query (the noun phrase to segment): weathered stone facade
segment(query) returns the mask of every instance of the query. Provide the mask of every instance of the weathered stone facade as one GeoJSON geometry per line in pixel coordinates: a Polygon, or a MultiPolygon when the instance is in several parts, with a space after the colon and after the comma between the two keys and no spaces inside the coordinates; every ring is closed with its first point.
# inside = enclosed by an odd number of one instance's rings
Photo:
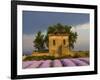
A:
{"type": "Polygon", "coordinates": [[[49,34],[49,54],[52,56],[59,57],[66,56],[70,54],[69,51],[69,35],[65,33],[60,34],[62,33],[58,33],[56,34],[49,34]]]}

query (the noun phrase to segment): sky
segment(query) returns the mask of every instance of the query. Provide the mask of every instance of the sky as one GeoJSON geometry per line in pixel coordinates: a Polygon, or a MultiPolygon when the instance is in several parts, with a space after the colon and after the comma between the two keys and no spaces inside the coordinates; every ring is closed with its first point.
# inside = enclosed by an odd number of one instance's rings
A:
{"type": "Polygon", "coordinates": [[[90,26],[89,21],[90,23],[89,18],[89,14],[77,13],[69,13],[53,12],[48,12],[32,11],[23,11],[23,15],[22,13],[23,17],[23,42],[22,40],[23,44],[23,50],[24,52],[28,51],[32,52],[30,51],[34,50],[33,43],[32,43],[34,39],[35,34],[39,31],[41,30],[45,35],[47,29],[50,25],[54,25],[55,24],[60,23],[64,25],[70,25],[72,26],[72,30],[77,32],[78,34],[78,38],[76,43],[75,46],[74,50],[89,50],[89,36],[90,26]]]}

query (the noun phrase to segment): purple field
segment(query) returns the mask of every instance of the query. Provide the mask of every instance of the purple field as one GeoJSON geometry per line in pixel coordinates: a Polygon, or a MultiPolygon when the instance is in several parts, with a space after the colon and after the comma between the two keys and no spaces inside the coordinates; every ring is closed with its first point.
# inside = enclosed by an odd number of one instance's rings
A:
{"type": "Polygon", "coordinates": [[[88,66],[89,64],[89,58],[73,58],[69,59],[63,59],[49,60],[45,60],[35,61],[37,60],[29,61],[23,61],[22,66],[23,69],[30,68],[42,68],[55,67],[64,67],[77,66],[88,66]]]}

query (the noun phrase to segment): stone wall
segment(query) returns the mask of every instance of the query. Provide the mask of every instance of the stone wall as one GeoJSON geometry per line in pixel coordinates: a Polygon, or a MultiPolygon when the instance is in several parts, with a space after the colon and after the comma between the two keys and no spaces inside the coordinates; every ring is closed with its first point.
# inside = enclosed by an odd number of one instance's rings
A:
{"type": "Polygon", "coordinates": [[[38,52],[34,52],[33,51],[32,56],[50,56],[49,53],[42,53],[38,52]]]}
{"type": "Polygon", "coordinates": [[[51,56],[60,57],[61,56],[65,56],[69,55],[69,41],[67,40],[69,40],[67,35],[49,35],[49,52],[51,56]]]}

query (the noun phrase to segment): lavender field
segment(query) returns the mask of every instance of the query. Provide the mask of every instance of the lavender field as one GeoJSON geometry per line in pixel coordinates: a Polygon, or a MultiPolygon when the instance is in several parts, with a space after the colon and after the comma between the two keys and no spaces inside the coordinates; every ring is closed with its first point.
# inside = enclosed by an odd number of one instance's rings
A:
{"type": "Polygon", "coordinates": [[[48,60],[43,60],[35,61],[37,60],[29,61],[23,61],[22,66],[23,69],[32,68],[43,68],[56,67],[70,67],[74,66],[72,67],[77,66],[88,66],[89,64],[89,58],[72,58],[68,59],[62,59],[48,60]]]}

